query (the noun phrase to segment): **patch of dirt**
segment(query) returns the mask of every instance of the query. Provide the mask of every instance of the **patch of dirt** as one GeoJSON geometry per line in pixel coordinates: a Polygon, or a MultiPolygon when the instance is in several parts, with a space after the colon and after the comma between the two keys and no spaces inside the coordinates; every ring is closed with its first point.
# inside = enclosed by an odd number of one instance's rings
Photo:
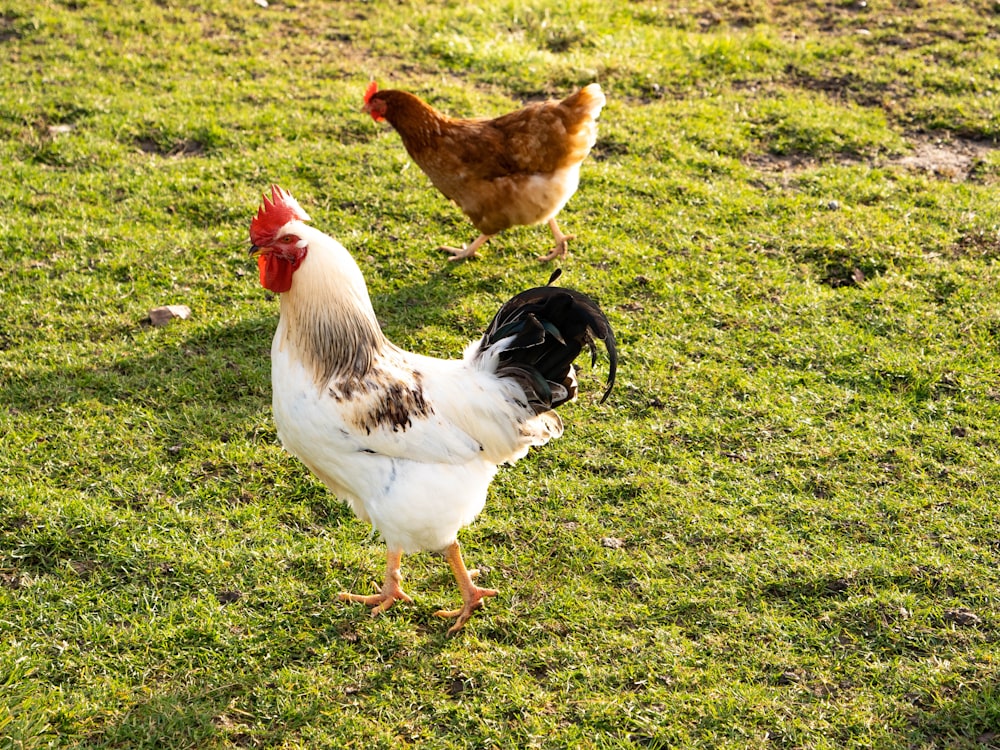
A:
{"type": "Polygon", "coordinates": [[[22,575],[16,570],[6,572],[0,569],[0,586],[2,586],[13,590],[20,589],[23,584],[22,575]]]}
{"type": "MultiPolygon", "coordinates": [[[[912,152],[901,156],[873,159],[874,166],[895,166],[930,174],[940,179],[961,182],[971,178],[986,156],[998,149],[1000,145],[990,142],[958,138],[939,138],[921,136],[911,139],[912,152]]],[[[746,165],[763,172],[789,175],[818,166],[822,161],[809,155],[779,155],[763,153],[746,155],[743,160],[746,165]]],[[[837,163],[845,165],[856,165],[863,162],[855,156],[843,156],[835,158],[837,163]]]]}
{"type": "Polygon", "coordinates": [[[956,240],[947,250],[952,257],[959,258],[995,259],[1000,257],[1000,235],[994,227],[975,226],[961,231],[956,240]]]}
{"type": "Polygon", "coordinates": [[[946,141],[937,139],[921,139],[915,142],[913,153],[888,162],[910,169],[929,173],[939,178],[959,182],[965,181],[973,172],[981,160],[990,152],[996,148],[994,144],[958,139],[954,139],[946,141]]]}
{"type": "MultiPolygon", "coordinates": [[[[792,174],[818,166],[822,162],[814,157],[800,154],[782,155],[767,153],[747,154],[742,160],[744,164],[762,172],[784,174],[792,174]]],[[[837,163],[846,164],[857,163],[856,158],[837,158],[837,163]]]]}

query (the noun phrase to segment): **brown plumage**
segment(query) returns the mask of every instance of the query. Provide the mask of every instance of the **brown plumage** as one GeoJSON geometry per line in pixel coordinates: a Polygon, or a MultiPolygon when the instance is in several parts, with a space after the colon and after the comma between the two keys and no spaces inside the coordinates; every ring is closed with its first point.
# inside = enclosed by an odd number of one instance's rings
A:
{"type": "Polygon", "coordinates": [[[378,91],[373,81],[366,93],[364,109],[377,121],[387,120],[400,136],[409,155],[444,195],[456,203],[482,234],[466,248],[440,248],[452,253],[452,260],[470,257],[494,234],[514,226],[547,222],[557,243],[553,250],[538,260],[548,261],[565,254],[570,235],[563,235],[554,218],[577,189],[580,165],[596,142],[596,120],[606,101],[599,84],[591,84],[561,101],[536,102],[496,119],[456,119],[441,113],[410,93],[396,90],[378,91]]]}

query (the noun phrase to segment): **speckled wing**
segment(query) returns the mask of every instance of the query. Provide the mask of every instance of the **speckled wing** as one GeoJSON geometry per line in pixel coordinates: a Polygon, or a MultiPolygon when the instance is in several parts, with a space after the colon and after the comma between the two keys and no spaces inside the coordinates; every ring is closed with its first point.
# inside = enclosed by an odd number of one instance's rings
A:
{"type": "Polygon", "coordinates": [[[534,416],[523,402],[523,394],[515,382],[498,379],[494,374],[469,366],[462,360],[442,360],[399,351],[392,366],[380,363],[380,376],[372,379],[363,390],[340,391],[331,387],[330,396],[356,451],[426,463],[458,464],[476,460],[484,460],[499,464],[522,452],[526,439],[521,425],[534,416]]]}

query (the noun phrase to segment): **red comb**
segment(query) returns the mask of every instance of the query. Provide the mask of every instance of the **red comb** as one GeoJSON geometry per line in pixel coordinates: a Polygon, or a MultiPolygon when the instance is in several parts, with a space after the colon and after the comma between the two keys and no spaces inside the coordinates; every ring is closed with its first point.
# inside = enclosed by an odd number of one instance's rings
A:
{"type": "Polygon", "coordinates": [[[378,91],[377,81],[372,80],[368,86],[365,92],[364,97],[364,103],[367,105],[374,94],[378,91]]]}
{"type": "Polygon", "coordinates": [[[309,221],[310,217],[290,194],[279,186],[272,183],[271,190],[271,200],[264,194],[262,203],[255,218],[251,221],[250,230],[251,241],[256,245],[266,244],[281,227],[293,220],[309,221]]]}

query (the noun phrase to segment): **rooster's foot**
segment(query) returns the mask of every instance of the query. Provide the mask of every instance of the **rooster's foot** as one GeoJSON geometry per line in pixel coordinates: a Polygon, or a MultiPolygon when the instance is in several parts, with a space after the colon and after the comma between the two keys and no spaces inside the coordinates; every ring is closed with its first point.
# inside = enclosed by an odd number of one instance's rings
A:
{"type": "Polygon", "coordinates": [[[344,592],[340,593],[338,597],[340,601],[349,601],[363,604],[372,608],[371,616],[376,616],[388,610],[398,599],[412,604],[412,599],[402,590],[400,585],[401,577],[399,569],[402,554],[402,550],[390,550],[387,554],[387,564],[384,582],[378,594],[368,596],[344,592]]]}
{"type": "Polygon", "coordinates": [[[378,594],[368,596],[344,592],[341,592],[338,596],[339,600],[360,603],[372,608],[370,613],[374,617],[388,610],[393,605],[396,600],[401,600],[412,604],[412,599],[397,586],[395,590],[387,591],[383,588],[378,594]]]}
{"type": "Polygon", "coordinates": [[[468,591],[463,591],[463,597],[470,596],[465,601],[463,607],[453,610],[442,610],[435,612],[436,616],[446,619],[457,618],[453,626],[447,631],[447,635],[453,635],[459,631],[470,618],[474,611],[482,608],[485,597],[492,597],[497,595],[498,591],[491,589],[485,589],[474,586],[468,591]]]}
{"type": "Polygon", "coordinates": [[[461,593],[463,601],[463,607],[455,610],[442,610],[435,613],[436,616],[447,619],[457,618],[455,624],[447,631],[448,635],[453,635],[459,631],[469,619],[474,611],[482,607],[484,597],[492,597],[498,594],[497,590],[480,588],[472,582],[479,576],[479,570],[467,570],[463,561],[459,544],[455,540],[445,551],[445,556],[452,570],[461,593]]]}
{"type": "Polygon", "coordinates": [[[349,601],[363,604],[371,608],[371,616],[376,616],[390,609],[396,600],[401,600],[408,603],[412,603],[412,599],[397,586],[387,591],[385,587],[377,594],[369,596],[343,592],[338,595],[339,601],[349,601]]]}

